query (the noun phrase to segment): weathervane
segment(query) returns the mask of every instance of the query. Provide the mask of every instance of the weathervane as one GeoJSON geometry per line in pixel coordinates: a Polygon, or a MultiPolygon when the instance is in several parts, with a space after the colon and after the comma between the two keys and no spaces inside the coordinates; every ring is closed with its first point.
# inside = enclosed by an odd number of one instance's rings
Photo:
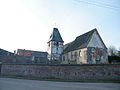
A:
{"type": "Polygon", "coordinates": [[[56,28],[57,26],[56,21],[54,24],[56,28]]]}

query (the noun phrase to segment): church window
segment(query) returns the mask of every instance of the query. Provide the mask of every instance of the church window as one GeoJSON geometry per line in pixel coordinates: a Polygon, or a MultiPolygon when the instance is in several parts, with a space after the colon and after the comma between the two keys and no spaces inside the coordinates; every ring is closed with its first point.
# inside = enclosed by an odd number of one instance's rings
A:
{"type": "Polygon", "coordinates": [[[75,61],[77,61],[77,52],[74,53],[75,61]]]}
{"type": "Polygon", "coordinates": [[[57,41],[56,46],[59,46],[59,42],[58,43],[57,41]]]}
{"type": "Polygon", "coordinates": [[[58,52],[58,47],[56,49],[58,52]]]}
{"type": "Polygon", "coordinates": [[[56,54],[58,54],[58,47],[56,47],[56,54]]]}
{"type": "Polygon", "coordinates": [[[87,60],[87,51],[85,49],[84,54],[84,59],[87,60]]]}
{"type": "Polygon", "coordinates": [[[54,45],[56,45],[56,42],[54,42],[54,45]]]}
{"type": "Polygon", "coordinates": [[[69,54],[67,52],[67,61],[69,58],[69,54]]]}
{"type": "Polygon", "coordinates": [[[81,49],[79,52],[79,56],[80,58],[81,49]]]}
{"type": "Polygon", "coordinates": [[[59,46],[59,42],[54,42],[55,47],[56,46],[59,46]]]}
{"type": "Polygon", "coordinates": [[[63,61],[65,61],[65,56],[63,56],[63,61]]]}
{"type": "Polygon", "coordinates": [[[71,59],[73,59],[73,55],[71,51],[71,59]]]}

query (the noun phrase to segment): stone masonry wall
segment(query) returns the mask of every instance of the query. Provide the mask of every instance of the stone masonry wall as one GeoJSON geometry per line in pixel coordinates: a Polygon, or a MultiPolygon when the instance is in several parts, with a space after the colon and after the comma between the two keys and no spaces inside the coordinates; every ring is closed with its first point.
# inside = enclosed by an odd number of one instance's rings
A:
{"type": "Polygon", "coordinates": [[[39,64],[37,65],[33,64],[29,65],[17,64],[3,64],[1,70],[1,74],[5,75],[24,76],[31,77],[48,78],[66,79],[75,80],[86,80],[90,79],[94,80],[98,79],[98,80],[102,79],[100,80],[120,80],[120,65],[39,65],[39,64]]]}
{"type": "Polygon", "coordinates": [[[0,75],[1,73],[1,68],[2,64],[0,62],[0,75]]]}

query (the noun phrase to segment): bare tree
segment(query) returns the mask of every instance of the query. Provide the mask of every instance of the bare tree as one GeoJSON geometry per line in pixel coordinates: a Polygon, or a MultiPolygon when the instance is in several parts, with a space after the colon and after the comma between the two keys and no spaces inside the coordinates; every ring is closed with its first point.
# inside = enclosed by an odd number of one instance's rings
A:
{"type": "Polygon", "coordinates": [[[109,46],[108,51],[108,55],[112,56],[117,55],[118,52],[116,48],[114,47],[116,46],[109,46]]]}
{"type": "Polygon", "coordinates": [[[120,49],[119,47],[118,54],[120,57],[120,49]]]}

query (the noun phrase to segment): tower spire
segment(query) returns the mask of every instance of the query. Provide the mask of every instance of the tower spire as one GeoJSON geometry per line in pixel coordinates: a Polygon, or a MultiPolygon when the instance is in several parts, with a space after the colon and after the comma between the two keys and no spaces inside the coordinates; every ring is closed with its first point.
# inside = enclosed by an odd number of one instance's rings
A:
{"type": "Polygon", "coordinates": [[[56,21],[55,23],[55,27],[57,27],[56,21]]]}
{"type": "Polygon", "coordinates": [[[52,34],[51,34],[48,42],[52,41],[61,42],[63,43],[64,42],[59,32],[58,28],[53,28],[53,30],[52,34]]]}

